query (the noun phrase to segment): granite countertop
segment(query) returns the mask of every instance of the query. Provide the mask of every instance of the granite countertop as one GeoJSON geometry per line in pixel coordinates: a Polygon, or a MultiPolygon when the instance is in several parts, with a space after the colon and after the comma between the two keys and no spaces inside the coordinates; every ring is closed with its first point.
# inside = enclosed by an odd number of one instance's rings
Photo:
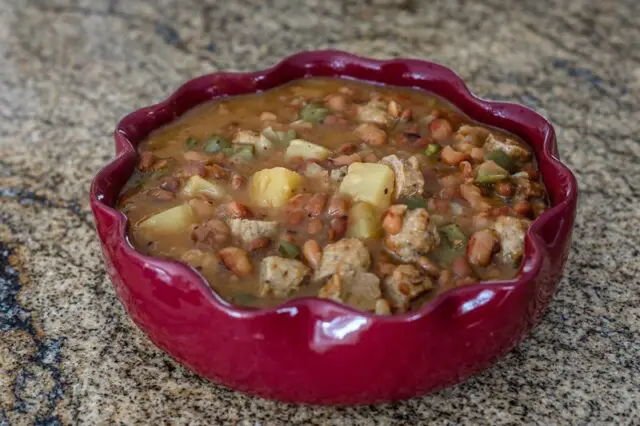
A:
{"type": "Polygon", "coordinates": [[[544,0],[514,2],[507,8],[501,0],[466,1],[311,1],[301,4],[285,1],[192,1],[56,0],[13,0],[0,5],[0,379],[0,425],[47,424],[228,424],[233,425],[324,424],[637,424],[640,420],[640,217],[640,14],[633,0],[608,2],[544,0]],[[582,191],[573,246],[561,288],[540,324],[522,344],[487,371],[464,383],[431,395],[389,405],[342,408],[294,406],[250,397],[202,380],[156,349],[133,325],[118,302],[104,270],[87,200],[90,179],[113,155],[112,129],[119,118],[133,109],[163,99],[185,79],[217,70],[250,70],[268,66],[289,53],[328,46],[374,57],[412,56],[436,60],[458,71],[474,92],[484,97],[521,102],[538,110],[556,125],[561,157],[576,173],[582,191]]]}

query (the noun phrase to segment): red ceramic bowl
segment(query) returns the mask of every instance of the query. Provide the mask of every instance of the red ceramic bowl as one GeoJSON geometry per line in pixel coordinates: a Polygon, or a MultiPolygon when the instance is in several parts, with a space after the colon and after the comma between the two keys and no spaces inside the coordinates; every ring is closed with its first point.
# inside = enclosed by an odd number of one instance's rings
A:
{"type": "Polygon", "coordinates": [[[481,100],[471,94],[457,74],[437,64],[416,60],[371,60],[336,51],[299,53],[264,71],[252,73],[218,73],[191,80],[164,102],[134,112],[122,119],[115,132],[117,158],[98,173],[90,190],[91,204],[108,271],[119,298],[135,322],[154,343],[197,374],[235,389],[284,401],[321,404],[368,404],[411,397],[464,380],[513,348],[539,320],[556,289],[567,256],[576,209],[577,187],[573,174],[559,162],[553,126],[542,117],[521,105],[481,100]],[[364,313],[330,301],[313,298],[296,299],[273,309],[253,310],[229,305],[215,293],[198,273],[184,264],[141,255],[127,242],[127,218],[114,208],[120,190],[133,172],[138,159],[135,147],[155,129],[168,123],[200,103],[216,98],[266,90],[290,81],[311,76],[333,76],[426,90],[446,98],[476,121],[507,130],[523,138],[533,148],[553,206],[533,223],[526,236],[524,261],[515,280],[487,282],[448,291],[416,312],[387,317],[364,313]]]}

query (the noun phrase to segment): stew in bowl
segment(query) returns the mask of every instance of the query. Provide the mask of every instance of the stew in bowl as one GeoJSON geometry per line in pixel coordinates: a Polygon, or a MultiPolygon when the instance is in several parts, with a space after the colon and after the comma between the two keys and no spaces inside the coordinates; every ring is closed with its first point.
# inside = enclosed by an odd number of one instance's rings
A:
{"type": "Polygon", "coordinates": [[[144,254],[182,261],[199,271],[215,291],[232,304],[256,307],[272,307],[299,296],[315,296],[344,303],[357,309],[384,315],[402,313],[413,310],[449,289],[483,281],[515,278],[523,256],[525,235],[531,222],[550,206],[531,148],[514,135],[474,122],[437,95],[408,88],[376,85],[343,79],[318,77],[297,80],[263,92],[213,100],[198,106],[175,121],[153,132],[139,147],[138,167],[121,192],[117,207],[130,219],[128,233],[131,243],[144,254]]]}

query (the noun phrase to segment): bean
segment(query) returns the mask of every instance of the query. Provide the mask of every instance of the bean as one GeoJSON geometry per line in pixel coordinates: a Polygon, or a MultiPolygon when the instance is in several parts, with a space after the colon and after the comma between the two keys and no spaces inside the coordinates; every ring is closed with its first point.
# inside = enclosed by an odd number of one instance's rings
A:
{"type": "Polygon", "coordinates": [[[226,204],[226,208],[227,212],[231,218],[252,218],[253,214],[249,208],[245,205],[241,203],[236,201],[229,202],[231,203],[226,204]]]}
{"type": "Polygon", "coordinates": [[[323,227],[323,221],[317,218],[312,218],[308,223],[307,227],[307,231],[310,235],[314,235],[322,231],[323,227]]]}
{"type": "Polygon", "coordinates": [[[253,252],[267,247],[271,244],[271,240],[267,237],[259,237],[250,242],[247,246],[247,249],[251,252],[253,252]]]}
{"type": "Polygon", "coordinates": [[[230,185],[232,189],[237,190],[242,188],[246,182],[246,179],[241,175],[234,173],[231,177],[230,181],[230,185]]]}
{"type": "Polygon", "coordinates": [[[336,151],[337,153],[349,155],[354,153],[358,150],[358,145],[353,143],[348,143],[340,146],[336,151]]]}
{"type": "Polygon", "coordinates": [[[395,269],[396,265],[393,264],[388,262],[378,262],[376,265],[378,275],[383,276],[388,276],[392,274],[395,269]]]}
{"type": "Polygon", "coordinates": [[[319,216],[322,212],[325,206],[327,198],[327,195],[323,193],[317,193],[312,196],[309,201],[305,204],[304,209],[310,217],[319,216]]]}
{"type": "Polygon", "coordinates": [[[340,93],[347,96],[353,96],[355,93],[351,88],[344,86],[338,89],[339,94],[340,93]]]}
{"type": "Polygon", "coordinates": [[[207,175],[217,180],[221,179],[225,179],[228,175],[228,174],[227,170],[216,164],[214,164],[206,166],[205,170],[207,175]]]}
{"type": "Polygon", "coordinates": [[[438,278],[438,283],[440,286],[442,290],[446,290],[452,287],[453,281],[453,275],[451,271],[447,269],[443,270],[442,270],[438,278]]]}
{"type": "Polygon", "coordinates": [[[531,205],[526,201],[522,201],[518,202],[513,205],[513,209],[515,213],[521,216],[526,217],[530,216],[531,212],[532,212],[531,205]]]}
{"type": "Polygon", "coordinates": [[[304,206],[310,199],[312,195],[304,193],[305,194],[298,194],[289,199],[285,208],[285,213],[289,214],[294,211],[301,210],[304,206]]]}
{"type": "Polygon", "coordinates": [[[376,163],[378,160],[377,156],[375,154],[371,153],[365,155],[363,159],[364,162],[367,163],[376,163]]]}
{"type": "Polygon", "coordinates": [[[468,277],[464,277],[456,280],[455,281],[454,283],[455,287],[459,287],[473,284],[477,283],[477,279],[473,277],[469,276],[468,277]]]}
{"type": "Polygon", "coordinates": [[[356,153],[349,155],[341,155],[330,160],[334,165],[339,166],[349,165],[355,162],[361,162],[361,157],[356,153]]]}
{"type": "Polygon", "coordinates": [[[529,175],[529,179],[532,180],[538,180],[539,178],[539,172],[536,170],[535,169],[532,164],[529,164],[523,168],[523,172],[524,171],[529,175]]]}
{"type": "Polygon", "coordinates": [[[446,119],[442,118],[436,118],[429,123],[429,128],[431,135],[435,140],[440,141],[447,139],[452,136],[453,130],[451,124],[446,119]]]}
{"type": "Polygon", "coordinates": [[[230,237],[230,231],[227,225],[223,221],[216,219],[211,219],[194,227],[191,233],[191,239],[196,242],[210,246],[212,246],[218,243],[223,243],[230,237]]]}
{"type": "MultiPolygon", "coordinates": [[[[392,209],[397,206],[393,206],[387,210],[382,221],[382,227],[387,234],[396,234],[401,231],[403,223],[403,217],[404,212],[401,213],[398,209],[392,209]]],[[[406,205],[405,210],[406,212],[406,205]]]]}
{"type": "Polygon", "coordinates": [[[490,216],[494,218],[496,217],[510,215],[508,214],[512,211],[511,210],[508,206],[499,206],[501,207],[496,207],[492,208],[489,212],[490,216]]]}
{"type": "Polygon", "coordinates": [[[475,210],[484,211],[490,210],[492,208],[489,204],[484,198],[480,189],[476,186],[472,184],[462,184],[459,189],[461,195],[475,210]]]}
{"type": "Polygon", "coordinates": [[[430,276],[434,278],[438,277],[440,273],[440,268],[432,261],[428,257],[420,256],[417,262],[420,267],[430,276]]]}
{"type": "Polygon", "coordinates": [[[402,121],[409,121],[412,117],[412,110],[408,109],[405,109],[401,114],[399,119],[402,121]]]}
{"type": "Polygon", "coordinates": [[[451,269],[454,275],[461,278],[471,275],[472,271],[465,257],[458,257],[454,259],[451,265],[451,269]]]}
{"type": "Polygon", "coordinates": [[[229,268],[236,276],[249,276],[253,271],[253,267],[245,251],[236,247],[226,247],[218,252],[218,256],[228,269],[229,268]]]}
{"type": "Polygon", "coordinates": [[[347,217],[337,217],[331,220],[328,234],[330,241],[336,241],[341,239],[345,235],[347,227],[347,217]]]}
{"type": "Polygon", "coordinates": [[[459,165],[462,176],[466,178],[473,176],[473,168],[470,162],[468,161],[463,161],[459,163],[459,165]]]}
{"type": "Polygon", "coordinates": [[[402,111],[402,109],[400,105],[396,102],[392,100],[392,101],[389,102],[388,107],[388,112],[392,117],[397,118],[399,117],[402,111]]]}
{"type": "Polygon", "coordinates": [[[176,192],[180,187],[180,180],[177,178],[172,176],[167,178],[160,184],[160,188],[172,192],[176,192]]]}
{"type": "Polygon", "coordinates": [[[154,161],[154,157],[153,153],[149,151],[146,151],[141,154],[140,158],[139,169],[143,171],[148,170],[152,165],[154,161]]]}
{"type": "Polygon", "coordinates": [[[490,263],[493,251],[497,243],[497,239],[491,230],[487,229],[483,229],[474,233],[470,239],[467,248],[467,256],[471,264],[475,266],[486,266],[490,263]]]}
{"type": "Polygon", "coordinates": [[[310,266],[315,269],[319,266],[321,259],[322,255],[322,251],[320,246],[317,241],[311,239],[306,241],[303,245],[302,249],[302,253],[305,259],[310,266]]]}
{"type": "Polygon", "coordinates": [[[300,224],[303,220],[305,215],[302,211],[294,211],[289,214],[287,218],[287,222],[289,226],[296,226],[300,224]]]}
{"type": "Polygon", "coordinates": [[[459,165],[462,161],[466,161],[470,158],[469,154],[456,151],[452,147],[447,145],[441,150],[440,157],[442,162],[448,165],[455,166],[459,165]]]}
{"type": "Polygon", "coordinates": [[[345,216],[349,207],[349,203],[347,199],[338,195],[336,195],[331,198],[328,205],[327,212],[329,216],[345,216]]]}
{"type": "Polygon", "coordinates": [[[337,111],[344,111],[347,107],[347,101],[344,95],[337,94],[328,95],[325,99],[326,105],[331,109],[337,111]]]}
{"type": "Polygon", "coordinates": [[[495,185],[495,190],[497,194],[503,197],[510,197],[514,194],[514,189],[513,185],[509,182],[501,181],[502,182],[497,182],[495,185]]]}
{"type": "Polygon", "coordinates": [[[477,163],[481,163],[484,162],[484,152],[482,148],[474,147],[470,150],[470,156],[473,161],[477,163]]]}
{"type": "Polygon", "coordinates": [[[261,113],[260,118],[261,121],[275,121],[277,120],[277,116],[273,113],[265,111],[261,113]]]}
{"type": "Polygon", "coordinates": [[[386,142],[387,136],[384,130],[381,129],[375,125],[370,123],[363,123],[358,126],[354,131],[360,138],[363,141],[369,145],[378,146],[382,145],[386,142]]]}
{"type": "Polygon", "coordinates": [[[349,127],[349,122],[345,118],[335,115],[328,115],[324,120],[322,124],[326,126],[329,126],[339,128],[345,128],[349,127]]]}

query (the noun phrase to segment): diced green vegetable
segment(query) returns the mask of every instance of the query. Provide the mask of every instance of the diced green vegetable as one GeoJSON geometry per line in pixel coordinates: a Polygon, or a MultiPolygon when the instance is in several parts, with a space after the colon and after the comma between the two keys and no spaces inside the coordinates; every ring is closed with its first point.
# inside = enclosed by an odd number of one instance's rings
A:
{"type": "Polygon", "coordinates": [[[436,158],[436,156],[440,153],[441,149],[441,145],[437,144],[438,143],[434,143],[428,145],[425,150],[425,153],[428,157],[432,158],[436,158]]]}
{"type": "Polygon", "coordinates": [[[194,137],[190,136],[192,137],[187,138],[184,148],[185,151],[194,151],[197,147],[199,144],[199,140],[194,137]]]}
{"type": "Polygon", "coordinates": [[[234,148],[233,154],[230,156],[229,160],[233,163],[246,163],[251,161],[254,157],[254,146],[250,145],[243,145],[238,147],[234,148]]]}
{"type": "Polygon", "coordinates": [[[221,151],[231,146],[227,138],[217,135],[213,135],[206,140],[203,146],[203,152],[208,153],[216,153],[221,151]]]}
{"type": "Polygon", "coordinates": [[[278,250],[281,255],[288,258],[295,258],[299,256],[300,252],[299,248],[296,245],[285,240],[280,240],[278,246],[278,250]]]}
{"type": "Polygon", "coordinates": [[[457,224],[448,224],[450,225],[443,226],[440,230],[442,234],[446,237],[446,239],[451,246],[456,248],[465,246],[467,239],[465,235],[461,229],[457,224]]]}
{"type": "Polygon", "coordinates": [[[316,104],[311,103],[306,105],[301,109],[300,114],[300,119],[307,122],[314,123],[319,123],[323,121],[329,113],[328,109],[316,104]]]}
{"type": "Polygon", "coordinates": [[[419,196],[414,196],[416,197],[405,197],[398,199],[398,203],[407,205],[408,209],[412,210],[420,208],[426,208],[427,203],[425,199],[424,198],[419,196]]]}
{"type": "Polygon", "coordinates": [[[434,254],[439,263],[443,266],[449,266],[454,259],[465,255],[467,239],[466,237],[458,225],[454,224],[450,224],[440,228],[439,232],[441,239],[441,243],[434,254]]]}
{"type": "Polygon", "coordinates": [[[149,175],[149,179],[155,179],[164,175],[167,171],[166,167],[153,172],[149,175]]]}
{"type": "Polygon", "coordinates": [[[495,162],[496,161],[489,160],[477,167],[475,179],[476,183],[485,184],[491,184],[508,178],[510,173],[495,162]]]}
{"type": "Polygon", "coordinates": [[[515,164],[513,160],[505,153],[501,151],[497,150],[490,153],[486,156],[486,160],[490,160],[493,161],[502,168],[510,173],[515,172],[515,164]]]}

